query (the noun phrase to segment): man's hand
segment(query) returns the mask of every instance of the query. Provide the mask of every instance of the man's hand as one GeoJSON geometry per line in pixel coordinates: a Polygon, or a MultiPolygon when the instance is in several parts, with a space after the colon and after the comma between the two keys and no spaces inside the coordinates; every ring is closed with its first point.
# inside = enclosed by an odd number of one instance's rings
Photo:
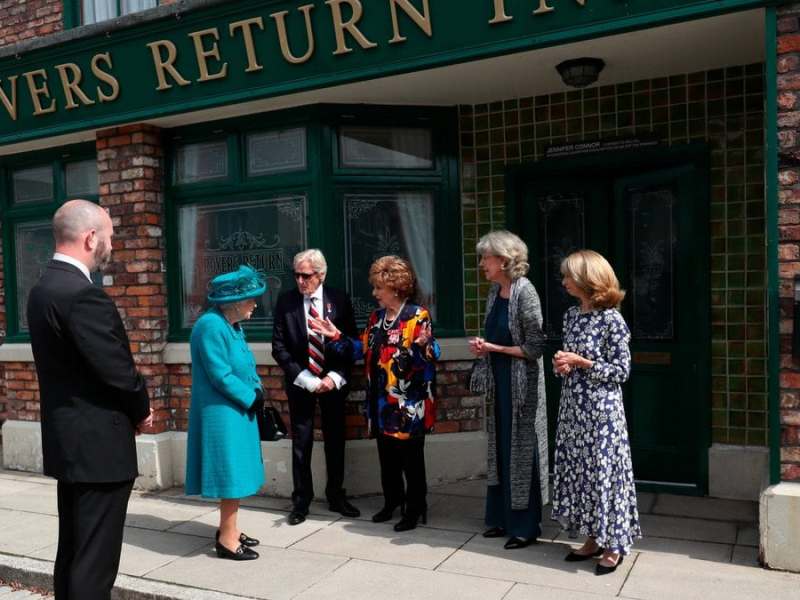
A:
{"type": "Polygon", "coordinates": [[[335,383],[329,376],[325,376],[325,377],[321,379],[320,384],[315,391],[316,394],[321,394],[329,392],[337,388],[336,387],[335,383]]]}
{"type": "Polygon", "coordinates": [[[152,408],[150,408],[148,416],[143,419],[136,427],[135,435],[140,435],[144,429],[152,427],[153,423],[153,418],[154,412],[152,408]]]}

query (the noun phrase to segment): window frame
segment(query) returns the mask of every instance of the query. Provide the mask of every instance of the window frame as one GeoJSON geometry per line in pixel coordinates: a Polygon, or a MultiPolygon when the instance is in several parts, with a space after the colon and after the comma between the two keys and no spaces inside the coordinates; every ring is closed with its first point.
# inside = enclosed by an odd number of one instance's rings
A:
{"type": "MultiPolygon", "coordinates": [[[[334,287],[347,290],[345,244],[344,193],[394,191],[398,189],[431,191],[434,199],[435,272],[437,307],[436,335],[440,337],[463,337],[463,272],[461,256],[461,216],[457,161],[458,150],[457,115],[453,109],[437,107],[395,107],[334,105],[316,105],[242,117],[213,123],[176,128],[166,140],[166,197],[169,342],[186,342],[192,330],[182,327],[183,296],[178,234],[178,209],[187,204],[211,204],[222,198],[233,202],[282,193],[307,195],[307,245],[324,251],[329,267],[327,282],[334,287]],[[338,128],[347,124],[362,126],[407,127],[426,127],[432,130],[434,169],[339,169],[338,128]],[[247,135],[277,129],[290,129],[296,127],[306,128],[306,169],[251,177],[247,175],[247,135]],[[228,140],[229,177],[224,180],[179,184],[175,182],[174,150],[177,145],[208,140],[214,136],[226,136],[228,140]]],[[[250,341],[271,341],[272,330],[250,329],[250,341]]]]}
{"type": "MultiPolygon", "coordinates": [[[[87,24],[82,21],[82,11],[81,0],[63,0],[63,25],[65,30],[74,28],[87,24]]],[[[107,20],[94,22],[89,24],[101,23],[112,19],[122,17],[121,8],[122,0],[114,0],[117,7],[117,15],[107,20]]],[[[144,10],[150,10],[161,5],[161,0],[156,0],[156,6],[144,10]]],[[[145,11],[135,11],[136,13],[145,11]]],[[[136,14],[134,13],[126,13],[129,14],[136,14]]]]}
{"type": "MultiPolygon", "coordinates": [[[[17,224],[43,220],[51,220],[57,209],[67,200],[72,198],[66,194],[66,164],[87,160],[96,160],[96,151],[94,143],[84,143],[48,150],[40,150],[12,156],[0,158],[0,218],[2,237],[6,319],[6,332],[5,343],[30,343],[29,333],[21,329],[19,321],[16,261],[15,229],[17,224]],[[12,172],[21,169],[46,165],[51,165],[53,173],[53,197],[50,201],[28,204],[14,205],[12,172]]],[[[82,194],[81,198],[95,202],[99,202],[99,194],[82,194]]]]}

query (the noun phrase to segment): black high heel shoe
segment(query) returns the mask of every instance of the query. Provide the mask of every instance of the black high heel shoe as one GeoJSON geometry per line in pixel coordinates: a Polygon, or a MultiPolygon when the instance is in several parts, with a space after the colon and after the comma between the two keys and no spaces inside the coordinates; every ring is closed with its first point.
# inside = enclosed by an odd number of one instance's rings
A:
{"type": "Polygon", "coordinates": [[[588,560],[601,556],[604,552],[604,548],[597,548],[597,550],[590,554],[580,554],[574,551],[571,552],[563,559],[567,562],[580,562],[588,560]]]}
{"type": "MultiPolygon", "coordinates": [[[[249,547],[253,547],[257,546],[261,543],[258,539],[252,538],[248,536],[242,532],[239,538],[239,542],[245,546],[249,547]]],[[[217,530],[215,535],[215,539],[218,543],[220,535],[220,532],[221,531],[217,530]]]]}
{"type": "Polygon", "coordinates": [[[613,566],[606,566],[598,563],[595,568],[595,575],[604,575],[612,573],[622,564],[624,556],[620,554],[618,559],[613,566]]]}
{"type": "Polygon", "coordinates": [[[399,506],[401,512],[401,516],[405,516],[405,503],[403,502],[398,505],[392,506],[385,505],[383,508],[372,516],[371,520],[376,523],[385,522],[389,520],[393,517],[394,510],[399,506]]]}
{"type": "Polygon", "coordinates": [[[420,512],[416,512],[408,511],[399,522],[394,525],[394,531],[401,532],[415,529],[419,520],[421,520],[422,524],[427,524],[427,507],[420,512]]]}
{"type": "Polygon", "coordinates": [[[219,558],[222,558],[239,561],[252,560],[259,558],[259,554],[250,548],[242,544],[241,543],[235,551],[231,551],[220,543],[216,542],[215,547],[216,553],[219,558]]]}

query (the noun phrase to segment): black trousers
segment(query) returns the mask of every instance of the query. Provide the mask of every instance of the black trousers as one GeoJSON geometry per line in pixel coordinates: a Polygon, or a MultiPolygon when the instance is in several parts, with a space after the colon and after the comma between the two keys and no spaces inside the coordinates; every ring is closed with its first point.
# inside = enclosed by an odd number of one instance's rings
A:
{"type": "Polygon", "coordinates": [[[57,497],[59,520],[59,530],[58,547],[54,570],[54,591],[57,600],[110,600],[111,592],[118,572],[127,506],[134,481],[106,483],[68,483],[59,481],[57,485],[57,497]]]}
{"type": "Polygon", "coordinates": [[[329,501],[337,500],[343,493],[345,437],[345,403],[346,391],[336,390],[323,394],[313,394],[290,384],[287,390],[291,423],[292,442],[293,502],[295,509],[306,510],[314,497],[311,463],[314,440],[314,416],[316,403],[319,401],[327,474],[326,496],[329,501]]]}
{"type": "Polygon", "coordinates": [[[426,499],[427,489],[424,449],[425,436],[403,440],[378,433],[377,444],[381,473],[381,481],[383,490],[385,505],[391,507],[406,503],[406,514],[421,514],[427,507],[426,499]]]}

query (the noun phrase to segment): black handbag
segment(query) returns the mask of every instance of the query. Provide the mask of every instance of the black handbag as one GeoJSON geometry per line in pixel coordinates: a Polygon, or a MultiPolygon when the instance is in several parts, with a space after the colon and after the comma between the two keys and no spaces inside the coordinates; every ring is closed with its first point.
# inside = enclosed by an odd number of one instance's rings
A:
{"type": "Polygon", "coordinates": [[[257,412],[257,417],[260,439],[262,441],[278,441],[286,437],[287,433],[287,429],[279,411],[270,405],[263,404],[257,412]]]}

